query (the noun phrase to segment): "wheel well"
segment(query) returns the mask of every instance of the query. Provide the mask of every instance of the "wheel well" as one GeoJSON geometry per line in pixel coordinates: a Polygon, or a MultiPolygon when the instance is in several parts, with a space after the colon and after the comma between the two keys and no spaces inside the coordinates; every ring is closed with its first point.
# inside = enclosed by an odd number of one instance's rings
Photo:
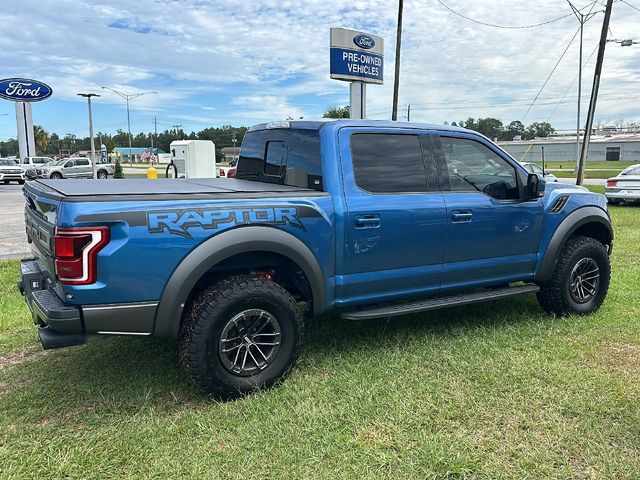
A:
{"type": "Polygon", "coordinates": [[[612,242],[612,235],[610,230],[606,226],[601,223],[597,222],[589,222],[579,227],[573,232],[569,238],[573,238],[579,236],[589,237],[597,240],[604,245],[610,246],[612,242]]]}
{"type": "Polygon", "coordinates": [[[280,254],[264,251],[255,251],[238,254],[226,259],[207,270],[196,283],[185,303],[185,313],[188,311],[194,298],[204,289],[223,278],[239,274],[254,274],[263,276],[272,280],[279,284],[289,292],[296,300],[306,302],[309,306],[308,311],[313,312],[313,295],[310,283],[302,268],[290,259],[280,254]]]}

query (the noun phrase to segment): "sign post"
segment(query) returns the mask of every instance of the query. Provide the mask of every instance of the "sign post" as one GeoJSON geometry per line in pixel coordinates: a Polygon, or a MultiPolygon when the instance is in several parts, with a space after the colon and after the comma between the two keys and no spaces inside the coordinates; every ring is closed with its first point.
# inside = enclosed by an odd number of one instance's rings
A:
{"type": "Polygon", "coordinates": [[[343,28],[330,28],[330,78],[350,82],[350,118],[357,119],[366,119],[366,83],[383,84],[384,50],[384,41],[382,37],[343,28]]]}
{"type": "Polygon", "coordinates": [[[52,88],[41,82],[34,80],[22,78],[8,78],[0,80],[0,98],[16,102],[16,118],[20,160],[22,164],[24,157],[35,156],[36,152],[32,116],[31,102],[40,101],[52,96],[52,88]]]}

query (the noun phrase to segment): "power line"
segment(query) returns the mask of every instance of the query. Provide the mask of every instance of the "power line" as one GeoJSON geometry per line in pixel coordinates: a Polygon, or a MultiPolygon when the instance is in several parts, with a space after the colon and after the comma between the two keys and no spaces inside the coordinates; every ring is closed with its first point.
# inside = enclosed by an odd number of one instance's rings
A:
{"type": "MultiPolygon", "coordinates": [[[[571,83],[549,116],[547,120],[548,122],[552,118],[561,103],[565,103],[564,100],[566,96],[569,92],[578,78],[578,73],[576,75],[571,83]]],[[[593,50],[586,61],[583,65],[583,68],[587,66],[595,52],[597,51],[599,44],[597,44],[593,50]]]]}
{"type": "Polygon", "coordinates": [[[637,7],[633,5],[625,0],[619,0],[623,3],[639,12],[640,12],[640,8],[637,7]]]}
{"type": "MultiPolygon", "coordinates": [[[[526,25],[522,26],[512,26],[493,24],[474,19],[454,10],[441,0],[437,0],[440,5],[441,5],[453,14],[467,20],[480,25],[504,29],[528,29],[537,27],[549,24],[556,22],[573,15],[573,13],[571,13],[558,17],[554,19],[542,22],[535,24],[526,25]]],[[[584,9],[597,2],[593,1],[588,5],[582,8],[584,9]]]]}
{"type": "Polygon", "coordinates": [[[576,37],[580,31],[580,28],[578,28],[567,45],[565,49],[541,87],[536,96],[530,104],[522,118],[522,122],[524,120],[537,100],[553,74],[562,60],[576,37]]]}

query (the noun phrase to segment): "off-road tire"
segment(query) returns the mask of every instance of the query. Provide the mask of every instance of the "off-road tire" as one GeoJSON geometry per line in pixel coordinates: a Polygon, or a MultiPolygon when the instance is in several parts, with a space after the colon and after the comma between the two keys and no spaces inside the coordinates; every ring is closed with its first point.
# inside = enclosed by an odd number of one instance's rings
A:
{"type": "Polygon", "coordinates": [[[64,177],[59,173],[55,172],[51,174],[50,178],[53,179],[61,179],[64,177]]]}
{"type": "Polygon", "coordinates": [[[192,380],[205,393],[217,399],[230,399],[271,387],[279,383],[289,374],[299,355],[303,341],[304,329],[303,318],[295,300],[282,286],[266,278],[255,275],[237,275],[222,280],[201,292],[192,303],[181,325],[179,350],[181,363],[192,380]],[[263,370],[249,376],[242,376],[232,373],[223,363],[220,341],[225,327],[234,316],[249,309],[260,309],[270,312],[277,320],[281,332],[279,349],[272,362],[263,370]]]}
{"type": "Polygon", "coordinates": [[[545,312],[562,316],[572,314],[584,315],[596,311],[602,304],[607,294],[610,282],[610,262],[606,247],[594,238],[578,236],[570,239],[562,249],[550,281],[540,285],[541,289],[537,294],[537,298],[540,305],[545,312]],[[572,296],[570,290],[570,279],[572,271],[579,261],[586,258],[593,258],[599,269],[599,280],[596,293],[591,299],[584,303],[578,303],[572,296]]]}

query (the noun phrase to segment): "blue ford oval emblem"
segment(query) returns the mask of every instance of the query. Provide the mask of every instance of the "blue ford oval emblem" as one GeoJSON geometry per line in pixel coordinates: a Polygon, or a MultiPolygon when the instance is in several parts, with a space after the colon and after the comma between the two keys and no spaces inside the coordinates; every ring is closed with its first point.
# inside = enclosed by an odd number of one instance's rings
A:
{"type": "Polygon", "coordinates": [[[375,42],[373,38],[367,35],[363,34],[357,34],[353,39],[354,44],[361,48],[366,49],[370,49],[374,47],[375,46],[375,42]]]}
{"type": "Polygon", "coordinates": [[[34,102],[44,100],[52,95],[52,88],[45,83],[34,80],[22,78],[9,78],[0,80],[0,97],[9,100],[17,102],[34,102]]]}

